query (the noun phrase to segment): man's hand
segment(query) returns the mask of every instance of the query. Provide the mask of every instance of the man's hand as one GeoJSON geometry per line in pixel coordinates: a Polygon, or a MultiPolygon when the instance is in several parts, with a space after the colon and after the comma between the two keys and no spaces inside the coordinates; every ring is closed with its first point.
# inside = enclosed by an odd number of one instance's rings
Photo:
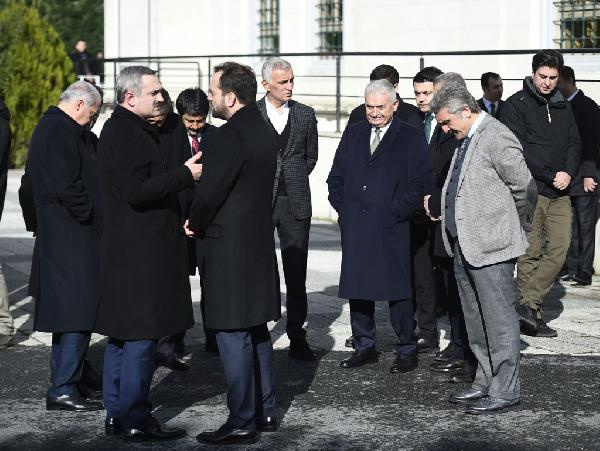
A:
{"type": "Polygon", "coordinates": [[[599,183],[595,182],[594,178],[588,177],[584,177],[583,180],[584,191],[589,193],[590,192],[594,192],[598,184],[599,183]]]}
{"type": "Polygon", "coordinates": [[[200,158],[203,152],[199,152],[193,156],[184,163],[184,165],[188,167],[188,168],[192,174],[194,180],[198,180],[200,177],[202,173],[203,165],[201,164],[196,163],[200,158]]]}
{"type": "Polygon", "coordinates": [[[188,228],[189,224],[189,219],[186,219],[185,223],[184,224],[184,229],[186,236],[190,237],[194,237],[195,235],[195,233],[188,228]]]}
{"type": "Polygon", "coordinates": [[[428,207],[428,201],[431,196],[432,195],[426,195],[424,198],[424,209],[427,215],[430,219],[430,220],[435,222],[440,221],[441,221],[441,216],[439,217],[432,217],[428,207]]]}
{"type": "Polygon", "coordinates": [[[557,172],[555,178],[553,182],[553,186],[558,189],[561,190],[565,190],[569,185],[571,180],[571,176],[567,173],[563,171],[559,171],[561,172],[557,172]]]}

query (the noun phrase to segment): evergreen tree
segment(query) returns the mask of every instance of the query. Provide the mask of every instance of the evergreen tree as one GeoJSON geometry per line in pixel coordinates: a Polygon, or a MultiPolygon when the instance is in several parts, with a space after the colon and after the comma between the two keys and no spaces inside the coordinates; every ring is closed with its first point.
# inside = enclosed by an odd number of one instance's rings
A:
{"type": "Polygon", "coordinates": [[[41,18],[37,8],[28,6],[20,0],[10,2],[0,13],[0,93],[11,112],[11,127],[13,134],[11,161],[13,167],[22,167],[27,159],[28,145],[34,128],[44,111],[51,105],[56,104],[62,91],[75,80],[72,63],[58,34],[45,18],[41,18]]]}

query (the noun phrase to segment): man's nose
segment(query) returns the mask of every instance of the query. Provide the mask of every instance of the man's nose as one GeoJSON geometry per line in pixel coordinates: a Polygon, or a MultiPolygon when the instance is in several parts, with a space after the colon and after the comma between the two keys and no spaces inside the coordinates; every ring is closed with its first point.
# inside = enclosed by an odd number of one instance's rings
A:
{"type": "Polygon", "coordinates": [[[156,101],[161,102],[165,101],[164,100],[164,99],[161,93],[160,92],[157,94],[156,101]]]}

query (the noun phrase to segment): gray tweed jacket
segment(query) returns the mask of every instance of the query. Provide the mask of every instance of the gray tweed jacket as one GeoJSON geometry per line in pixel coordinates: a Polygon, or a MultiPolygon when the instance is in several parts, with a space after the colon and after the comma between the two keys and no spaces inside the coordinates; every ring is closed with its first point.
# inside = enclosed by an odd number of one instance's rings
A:
{"type": "MultiPolygon", "coordinates": [[[[275,201],[280,175],[283,170],[291,212],[296,219],[306,219],[312,216],[311,196],[308,176],[315,167],[318,156],[318,144],[317,121],[313,108],[292,100],[288,101],[291,126],[288,144],[283,152],[278,152],[277,159],[277,167],[273,192],[273,202],[275,201]]],[[[267,99],[263,98],[256,103],[266,121],[270,124],[265,103],[267,99]]]]}
{"type": "MultiPolygon", "coordinates": [[[[473,135],[465,156],[459,177],[455,208],[455,214],[458,236],[462,251],[468,263],[476,268],[509,260],[524,254],[528,244],[523,226],[530,223],[537,200],[537,191],[535,183],[525,162],[519,141],[507,127],[487,114],[473,135]]],[[[452,171],[450,170],[446,179],[442,193],[442,230],[446,232],[445,199],[449,180],[452,171]]],[[[442,232],[445,248],[449,255],[453,256],[447,234],[442,232]]],[[[450,168],[454,166],[457,154],[456,149],[450,168]]]]}

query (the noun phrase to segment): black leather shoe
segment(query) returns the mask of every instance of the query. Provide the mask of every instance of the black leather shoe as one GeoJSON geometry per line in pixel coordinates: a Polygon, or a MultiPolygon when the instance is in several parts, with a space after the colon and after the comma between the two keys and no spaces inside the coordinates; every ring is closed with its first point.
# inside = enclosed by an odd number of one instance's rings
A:
{"type": "Polygon", "coordinates": [[[113,417],[109,417],[105,419],[105,431],[106,435],[120,435],[123,431],[122,425],[120,419],[118,418],[113,417]]]}
{"type": "Polygon", "coordinates": [[[537,332],[536,336],[539,337],[550,338],[557,337],[558,335],[557,331],[549,327],[543,320],[538,318],[537,321],[537,332]]]}
{"type": "Polygon", "coordinates": [[[563,281],[564,282],[572,280],[572,278],[574,275],[574,274],[568,271],[561,271],[557,277],[558,282],[559,281],[563,281]]]}
{"type": "Polygon", "coordinates": [[[316,361],[316,355],[305,340],[290,340],[289,356],[296,359],[304,361],[316,361]]]}
{"type": "Polygon", "coordinates": [[[526,305],[520,304],[515,308],[519,317],[520,329],[521,333],[525,335],[532,336],[537,336],[537,311],[533,309],[526,305]]]}
{"type": "Polygon", "coordinates": [[[441,362],[445,362],[449,361],[452,357],[454,351],[454,347],[451,342],[448,346],[441,351],[436,353],[435,358],[435,360],[441,362]]]}
{"type": "Polygon", "coordinates": [[[79,383],[81,384],[77,384],[77,390],[82,397],[88,400],[93,401],[103,401],[103,392],[101,391],[95,390],[84,384],[79,383]]]}
{"type": "Polygon", "coordinates": [[[436,339],[418,338],[417,343],[418,353],[431,353],[439,351],[439,341],[436,339]]]}
{"type": "Polygon", "coordinates": [[[163,356],[157,356],[157,363],[160,365],[176,371],[189,371],[189,365],[187,362],[173,354],[172,354],[167,357],[163,356]]]}
{"type": "Polygon", "coordinates": [[[356,351],[351,355],[345,359],[340,362],[340,367],[345,368],[353,368],[362,366],[368,364],[377,363],[379,354],[375,348],[369,348],[361,351],[356,351]]]}
{"type": "Polygon", "coordinates": [[[464,390],[451,394],[449,398],[449,402],[459,404],[471,404],[471,403],[481,399],[487,397],[487,392],[476,389],[471,388],[464,390]]]}
{"type": "Polygon", "coordinates": [[[573,275],[570,280],[574,282],[571,286],[587,286],[591,285],[592,281],[591,276],[588,276],[584,274],[576,274],[578,275],[573,275]]]}
{"type": "Polygon", "coordinates": [[[463,367],[462,369],[458,370],[451,375],[448,382],[453,383],[471,383],[474,381],[476,373],[476,367],[472,366],[467,363],[463,367]]]}
{"type": "Polygon", "coordinates": [[[351,336],[345,340],[345,347],[350,348],[354,348],[354,338],[355,337],[351,336]]]}
{"type": "Polygon", "coordinates": [[[278,422],[276,416],[267,416],[256,420],[256,425],[258,430],[264,432],[275,432],[278,428],[278,422]]]}
{"type": "Polygon", "coordinates": [[[390,369],[390,373],[404,373],[412,371],[418,367],[418,359],[416,354],[398,354],[393,365],[392,365],[390,369]]]}
{"type": "Polygon", "coordinates": [[[162,441],[178,439],[186,435],[186,431],[184,429],[166,426],[153,417],[151,417],[146,424],[139,428],[123,429],[123,435],[126,440],[131,441],[162,441]]]}
{"type": "Polygon", "coordinates": [[[479,415],[484,414],[496,414],[517,409],[520,404],[520,399],[511,400],[492,397],[487,397],[478,400],[470,404],[465,411],[467,413],[479,415]]]}
{"type": "Polygon", "coordinates": [[[56,397],[46,397],[46,410],[55,410],[78,411],[88,411],[103,410],[104,406],[102,402],[88,400],[83,398],[78,394],[74,395],[64,395],[56,397]]]}
{"type": "Polygon", "coordinates": [[[259,437],[256,432],[243,429],[239,429],[233,428],[226,424],[225,424],[215,431],[209,431],[201,433],[196,437],[198,442],[211,445],[243,444],[250,444],[258,442],[259,437]]]}
{"type": "Polygon", "coordinates": [[[460,359],[450,359],[446,362],[434,361],[430,366],[430,371],[437,372],[455,372],[463,369],[465,365],[465,361],[460,359]]]}

